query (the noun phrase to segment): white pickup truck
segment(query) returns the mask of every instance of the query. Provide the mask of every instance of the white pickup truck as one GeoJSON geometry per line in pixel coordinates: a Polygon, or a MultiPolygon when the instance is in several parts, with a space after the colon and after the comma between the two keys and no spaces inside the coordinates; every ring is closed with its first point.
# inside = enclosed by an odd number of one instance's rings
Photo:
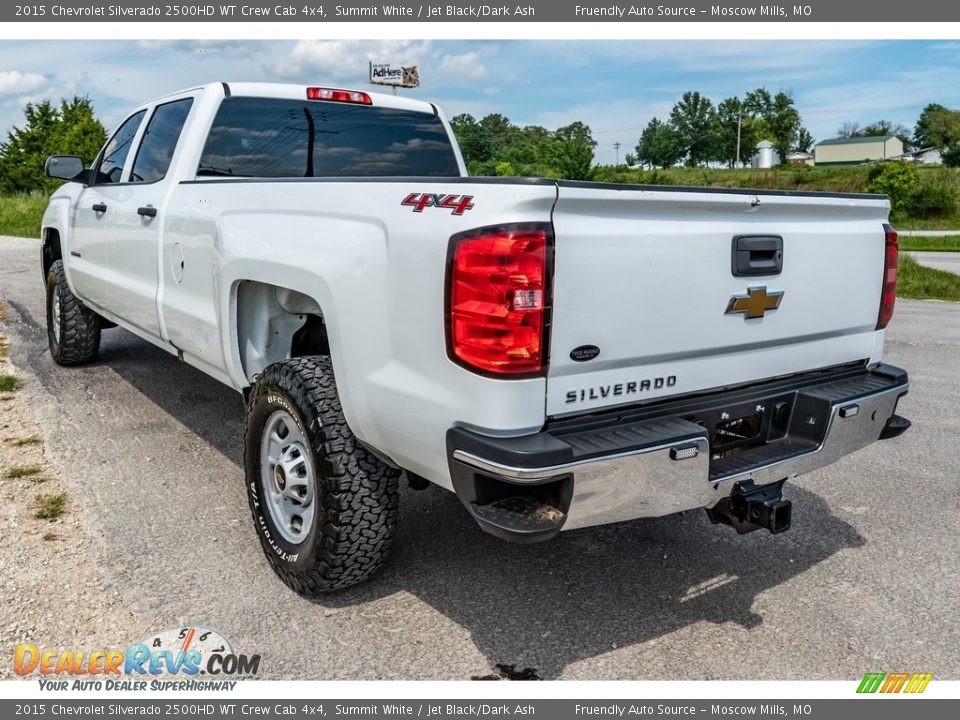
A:
{"type": "Polygon", "coordinates": [[[245,480],[257,533],[272,567],[295,590],[309,596],[361,582],[382,565],[396,528],[401,474],[416,488],[433,483],[454,492],[483,530],[514,541],[544,540],[569,529],[705,508],[711,520],[745,531],[788,529],[792,506],[781,496],[784,479],[820,467],[910,425],[894,411],[909,387],[906,372],[881,363],[886,328],[894,307],[898,246],[883,196],[607,185],[539,179],[469,178],[447,120],[433,104],[352,90],[279,84],[217,83],[144,103],[123,121],[89,169],[74,155],[49,158],[47,174],[68,181],[53,195],[42,222],[42,257],[51,355],[62,366],[94,360],[103,328],[119,325],[243,393],[246,399],[245,480]]]}

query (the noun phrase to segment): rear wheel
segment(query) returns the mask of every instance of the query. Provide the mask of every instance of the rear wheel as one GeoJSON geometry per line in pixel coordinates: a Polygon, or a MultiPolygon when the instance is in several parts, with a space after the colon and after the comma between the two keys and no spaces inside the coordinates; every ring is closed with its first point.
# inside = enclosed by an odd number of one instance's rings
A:
{"type": "Polygon", "coordinates": [[[101,319],[97,314],[85,306],[71,291],[66,280],[62,260],[57,260],[50,267],[47,277],[47,318],[48,342],[52,358],[58,364],[67,366],[84,364],[93,360],[98,353],[101,334],[101,319]]]}
{"type": "Polygon", "coordinates": [[[397,522],[400,471],[388,466],[365,449],[352,434],[344,419],[329,357],[319,356],[293,359],[267,367],[258,378],[248,399],[245,441],[245,467],[248,495],[255,526],[268,561],[283,581],[301,595],[314,596],[360,583],[381,568],[389,552],[397,522]]]}

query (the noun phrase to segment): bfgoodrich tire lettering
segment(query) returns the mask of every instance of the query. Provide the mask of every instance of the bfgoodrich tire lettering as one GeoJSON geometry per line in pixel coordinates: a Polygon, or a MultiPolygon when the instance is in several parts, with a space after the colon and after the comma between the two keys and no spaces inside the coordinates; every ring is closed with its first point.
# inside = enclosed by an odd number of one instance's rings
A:
{"type": "Polygon", "coordinates": [[[48,340],[51,356],[57,364],[66,366],[83,364],[92,361],[98,353],[101,335],[101,318],[94,312],[86,307],[71,291],[66,280],[62,260],[57,260],[51,266],[48,272],[46,285],[47,295],[47,318],[48,340]]]}
{"type": "Polygon", "coordinates": [[[383,565],[391,545],[398,517],[399,473],[369,453],[355,438],[344,420],[329,357],[318,356],[293,359],[267,367],[257,380],[248,398],[245,438],[245,470],[248,495],[254,523],[268,562],[286,584],[304,596],[314,596],[351,586],[366,580],[383,565]],[[297,435],[305,439],[316,485],[312,490],[313,518],[298,544],[290,542],[290,532],[281,532],[274,512],[269,508],[264,481],[273,476],[263,471],[270,458],[262,458],[263,436],[271,419],[279,413],[293,419],[298,429],[297,435]]]}

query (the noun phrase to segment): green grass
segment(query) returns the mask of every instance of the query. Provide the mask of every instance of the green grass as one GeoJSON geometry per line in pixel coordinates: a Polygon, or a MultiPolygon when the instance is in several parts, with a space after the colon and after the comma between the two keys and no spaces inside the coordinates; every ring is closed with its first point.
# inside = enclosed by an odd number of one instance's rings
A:
{"type": "Polygon", "coordinates": [[[33,516],[38,519],[54,520],[60,517],[65,511],[67,496],[64,492],[52,495],[41,495],[37,496],[38,508],[33,516]]]}
{"type": "Polygon", "coordinates": [[[43,442],[42,438],[37,435],[32,435],[27,437],[10,439],[7,440],[8,444],[14,447],[21,447],[40,444],[43,442]]]}
{"type": "Polygon", "coordinates": [[[904,251],[927,251],[950,252],[960,252],[960,235],[955,236],[937,237],[901,236],[899,240],[900,249],[904,251]]]}
{"type": "Polygon", "coordinates": [[[35,466],[16,466],[7,470],[4,476],[7,479],[21,479],[34,477],[38,475],[42,472],[42,468],[35,466]]]}
{"type": "Polygon", "coordinates": [[[41,194],[23,195],[0,195],[0,235],[9,235],[23,237],[39,237],[42,216],[47,204],[48,196],[41,194]]]}
{"type": "Polygon", "coordinates": [[[769,169],[694,168],[678,167],[666,169],[648,170],[606,167],[597,168],[596,179],[600,181],[643,184],[789,190],[844,192],[865,192],[868,178],[869,167],[823,167],[793,166],[769,169]]]}
{"type": "Polygon", "coordinates": [[[0,374],[0,392],[10,392],[18,390],[23,387],[23,382],[15,376],[7,374],[0,374]]]}
{"type": "Polygon", "coordinates": [[[893,223],[894,227],[898,230],[911,230],[915,231],[924,230],[957,230],[960,226],[960,217],[956,216],[947,216],[949,217],[929,218],[922,219],[918,218],[896,218],[893,223]]]}
{"type": "Polygon", "coordinates": [[[934,299],[950,301],[960,301],[960,275],[937,269],[924,267],[918,263],[910,256],[901,254],[899,266],[897,290],[898,297],[914,299],[934,299]]]}

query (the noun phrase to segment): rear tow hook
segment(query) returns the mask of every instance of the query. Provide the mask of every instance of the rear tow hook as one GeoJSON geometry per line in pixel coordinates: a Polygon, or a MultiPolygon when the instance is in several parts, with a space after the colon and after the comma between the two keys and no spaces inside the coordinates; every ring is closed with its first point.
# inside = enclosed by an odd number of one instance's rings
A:
{"type": "Polygon", "coordinates": [[[788,530],[791,524],[792,510],[792,502],[782,498],[782,489],[785,479],[774,483],[757,486],[752,481],[738,482],[732,493],[718,502],[712,507],[705,510],[712,523],[730,525],[741,535],[764,528],[775,534],[788,530]]]}

